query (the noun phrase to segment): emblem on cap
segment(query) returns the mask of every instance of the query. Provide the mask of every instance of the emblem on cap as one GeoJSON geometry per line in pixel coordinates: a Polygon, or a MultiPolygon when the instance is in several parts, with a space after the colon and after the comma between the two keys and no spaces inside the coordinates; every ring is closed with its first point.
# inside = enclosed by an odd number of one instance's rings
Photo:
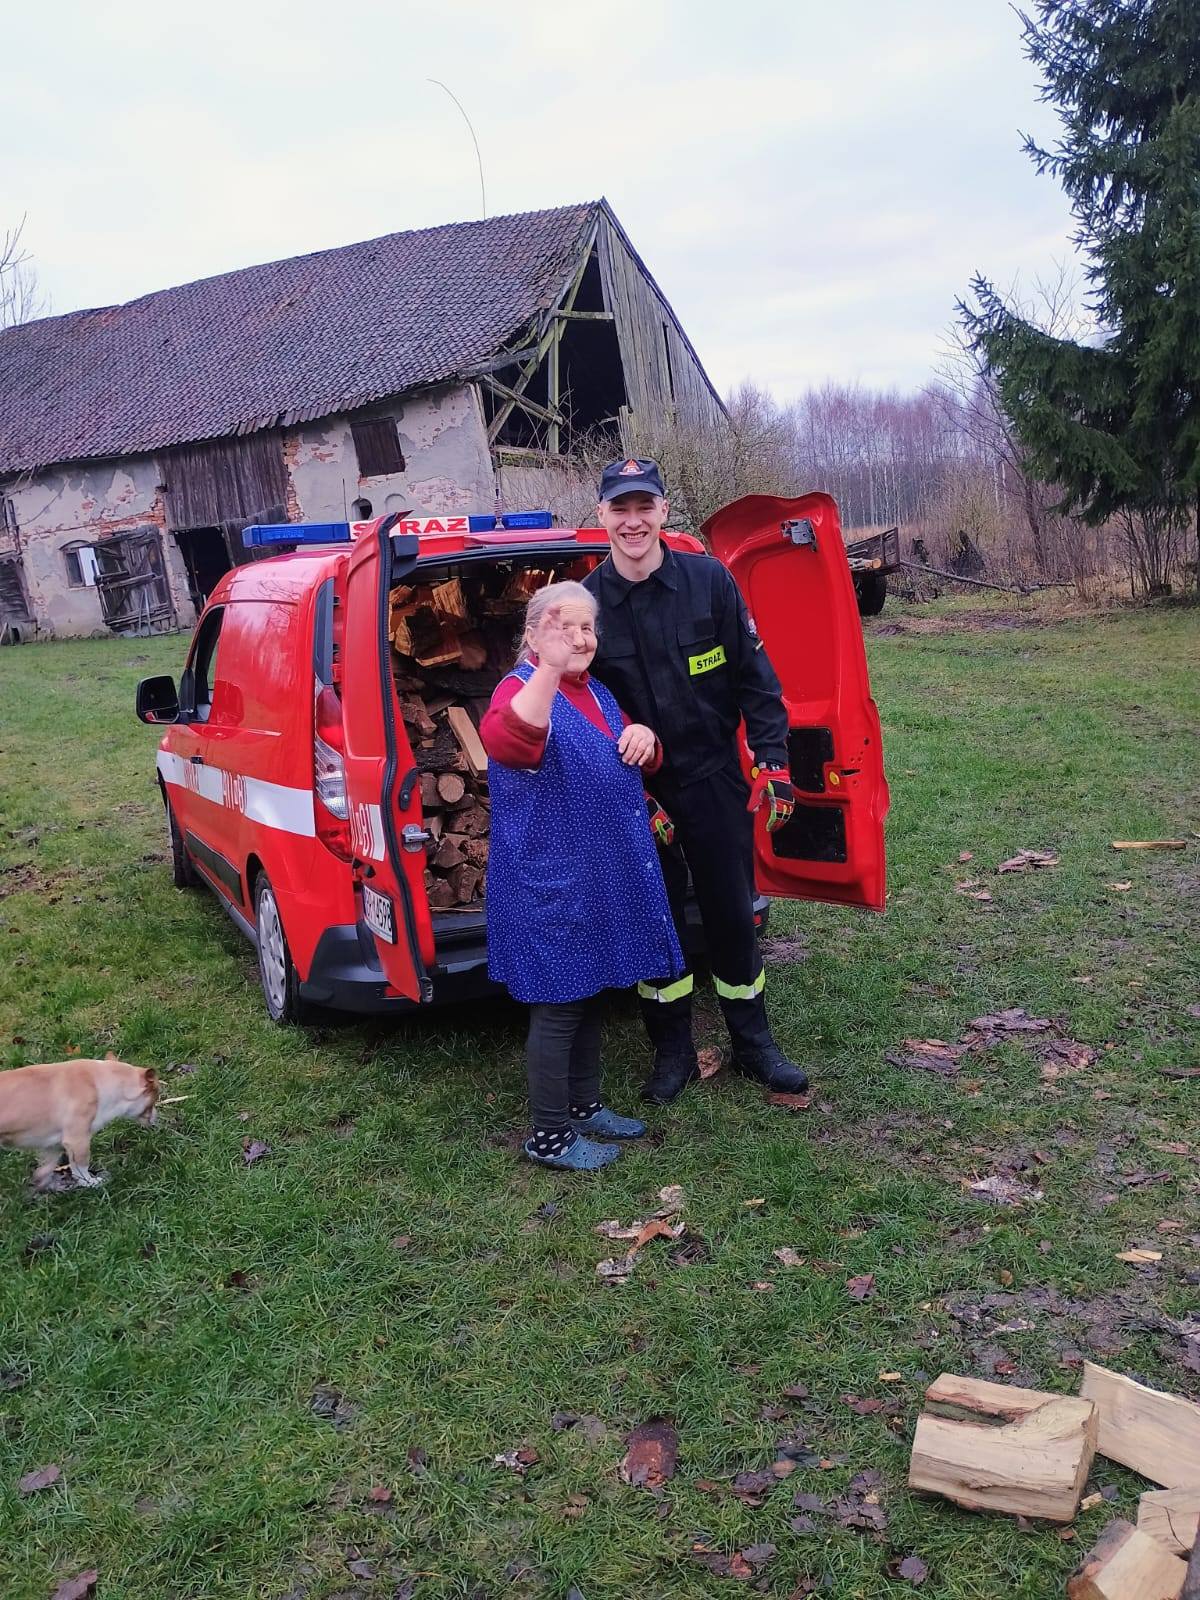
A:
{"type": "Polygon", "coordinates": [[[641,474],[641,467],[637,461],[633,459],[629,459],[619,470],[619,475],[624,476],[636,476],[641,474]]]}

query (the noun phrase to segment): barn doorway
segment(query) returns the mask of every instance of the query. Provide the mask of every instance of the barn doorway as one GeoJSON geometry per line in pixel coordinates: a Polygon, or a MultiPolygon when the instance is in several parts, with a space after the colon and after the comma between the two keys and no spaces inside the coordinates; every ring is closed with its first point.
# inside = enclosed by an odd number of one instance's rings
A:
{"type": "Polygon", "coordinates": [[[219,580],[233,565],[223,531],[218,526],[177,530],[174,535],[182,552],[187,573],[189,594],[197,613],[201,611],[207,599],[219,580]]]}

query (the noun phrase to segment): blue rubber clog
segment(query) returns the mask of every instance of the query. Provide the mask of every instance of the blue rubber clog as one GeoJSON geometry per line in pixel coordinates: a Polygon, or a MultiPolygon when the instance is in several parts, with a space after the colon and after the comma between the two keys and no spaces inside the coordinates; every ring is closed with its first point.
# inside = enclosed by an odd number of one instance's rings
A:
{"type": "Polygon", "coordinates": [[[574,1171],[594,1171],[608,1165],[623,1153],[618,1145],[598,1143],[580,1134],[567,1149],[556,1155],[535,1154],[530,1140],[525,1141],[523,1148],[525,1154],[532,1162],[553,1168],[574,1171]]]}
{"type": "Polygon", "coordinates": [[[637,1119],[620,1115],[602,1105],[598,1111],[583,1119],[571,1118],[571,1125],[582,1135],[596,1135],[601,1137],[619,1139],[636,1139],[646,1135],[646,1125],[637,1119]]]}

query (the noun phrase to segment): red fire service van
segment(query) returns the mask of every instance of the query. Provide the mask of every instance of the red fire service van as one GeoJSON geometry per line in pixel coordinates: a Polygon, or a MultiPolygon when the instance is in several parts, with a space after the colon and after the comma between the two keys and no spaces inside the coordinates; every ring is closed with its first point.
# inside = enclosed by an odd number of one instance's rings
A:
{"type": "MultiPolygon", "coordinates": [[[[583,576],[606,554],[603,530],[554,528],[547,512],[502,517],[380,518],[361,524],[280,525],[245,529],[248,547],[285,546],[288,552],[240,566],[221,578],[198,621],[181,678],[147,677],[137,688],[137,715],[164,730],[156,758],[176,885],[207,884],[256,949],[267,1011],[279,1023],[298,1021],[309,1004],[377,1012],[488,991],[483,895],[489,821],[486,761],[476,729],[496,683],[510,669],[528,595],[547,580],[583,576]]],[[[770,836],[761,812],[755,822],[757,886],[762,896],[821,900],[882,910],[885,891],[883,829],[888,793],[853,584],[833,499],[814,493],[795,500],[749,496],[719,511],[703,529],[712,552],[729,567],[752,613],[783,688],[791,728],[790,761],[798,802],[790,822],[770,836]]],[[[697,538],[668,533],[673,549],[700,551],[697,538]]]]}

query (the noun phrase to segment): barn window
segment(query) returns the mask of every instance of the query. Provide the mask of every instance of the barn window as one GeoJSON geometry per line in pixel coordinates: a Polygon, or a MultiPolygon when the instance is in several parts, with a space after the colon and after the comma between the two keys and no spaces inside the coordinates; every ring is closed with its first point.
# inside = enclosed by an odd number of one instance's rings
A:
{"type": "Polygon", "coordinates": [[[365,477],[403,472],[405,464],[399,441],[395,418],[381,417],[351,421],[351,430],[361,475],[365,477]]]}
{"type": "Polygon", "coordinates": [[[63,553],[68,585],[75,588],[96,586],[98,565],[94,549],[91,545],[79,542],[64,547],[63,553]]]}

